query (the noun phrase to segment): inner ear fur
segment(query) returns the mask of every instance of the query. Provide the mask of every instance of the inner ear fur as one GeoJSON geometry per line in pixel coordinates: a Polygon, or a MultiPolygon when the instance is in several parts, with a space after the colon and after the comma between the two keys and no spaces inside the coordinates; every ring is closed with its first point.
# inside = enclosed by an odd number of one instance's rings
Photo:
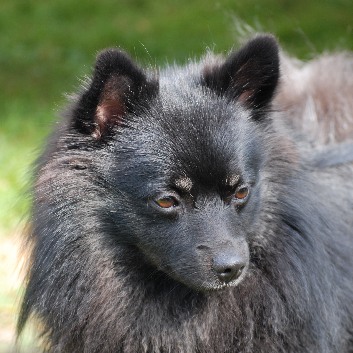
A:
{"type": "Polygon", "coordinates": [[[279,51],[277,42],[273,36],[269,35],[259,35],[251,40],[239,50],[230,54],[221,65],[210,67],[205,67],[203,74],[203,82],[206,86],[220,94],[243,103],[248,107],[256,111],[266,108],[270,103],[278,83],[279,75],[279,51]]]}
{"type": "Polygon", "coordinates": [[[88,87],[81,96],[74,112],[74,127],[83,133],[92,135],[95,139],[99,139],[106,135],[114,126],[118,126],[123,124],[123,120],[126,114],[131,111],[139,104],[147,104],[158,88],[157,80],[149,80],[143,70],[139,68],[125,52],[117,49],[109,49],[100,53],[97,58],[91,82],[88,87]]]}

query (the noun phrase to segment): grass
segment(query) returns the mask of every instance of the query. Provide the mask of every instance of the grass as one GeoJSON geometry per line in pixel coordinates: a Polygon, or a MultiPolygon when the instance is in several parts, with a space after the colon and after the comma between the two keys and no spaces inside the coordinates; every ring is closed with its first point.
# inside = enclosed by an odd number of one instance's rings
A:
{"type": "Polygon", "coordinates": [[[349,0],[280,0],[217,1],[205,0],[109,0],[77,2],[66,0],[28,2],[24,0],[2,0],[0,6],[0,83],[1,87],[0,162],[1,166],[0,181],[0,284],[0,352],[9,352],[17,308],[15,304],[20,288],[16,268],[18,261],[16,255],[18,247],[18,224],[28,212],[29,206],[26,190],[30,173],[30,166],[65,101],[63,92],[72,92],[78,87],[80,78],[89,73],[97,52],[106,47],[118,46],[124,48],[142,63],[152,65],[174,62],[183,63],[190,57],[199,57],[209,48],[225,53],[236,43],[236,30],[239,19],[259,29],[274,32],[287,50],[303,59],[307,59],[325,50],[353,49],[352,32],[353,1],[349,0]]]}

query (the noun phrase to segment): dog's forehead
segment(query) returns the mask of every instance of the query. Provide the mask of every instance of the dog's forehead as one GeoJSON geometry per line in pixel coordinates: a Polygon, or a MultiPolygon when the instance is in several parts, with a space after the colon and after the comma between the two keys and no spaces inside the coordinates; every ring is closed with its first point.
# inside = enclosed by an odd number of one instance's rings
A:
{"type": "MultiPolygon", "coordinates": [[[[197,188],[200,180],[194,180],[189,177],[190,176],[185,176],[181,175],[183,176],[176,176],[172,181],[172,182],[176,188],[182,192],[186,193],[190,193],[191,191],[195,189],[195,184],[197,188]]],[[[227,186],[231,188],[235,187],[239,181],[241,177],[239,174],[235,174],[234,172],[230,172],[228,176],[219,180],[214,178],[213,179],[213,184],[216,182],[217,185],[227,186]]]]}
{"type": "MultiPolygon", "coordinates": [[[[162,93],[160,98],[149,112],[149,116],[146,120],[146,131],[151,135],[146,141],[153,154],[158,156],[160,164],[168,164],[168,170],[176,168],[183,171],[185,175],[192,179],[191,176],[196,174],[200,176],[220,174],[225,178],[229,178],[233,174],[232,170],[243,151],[246,147],[247,143],[243,141],[249,133],[247,125],[248,115],[242,107],[218,97],[199,87],[190,87],[178,88],[174,86],[174,91],[169,87],[170,94],[162,93]]],[[[191,184],[183,180],[180,184],[186,185],[191,184]]]]}
{"type": "Polygon", "coordinates": [[[235,183],[240,174],[248,147],[248,136],[254,136],[252,124],[249,120],[249,113],[240,105],[225,99],[204,88],[194,80],[182,80],[178,82],[170,78],[161,85],[159,94],[142,116],[134,120],[134,128],[132,134],[124,143],[131,144],[134,151],[136,168],[144,171],[143,175],[153,177],[167,174],[177,187],[187,192],[197,183],[212,185],[221,182],[230,185],[235,183]]]}
{"type": "Polygon", "coordinates": [[[171,150],[169,164],[170,162],[170,170],[173,170],[177,176],[175,182],[178,187],[186,191],[192,188],[195,183],[201,183],[209,185],[221,182],[229,184],[235,184],[238,177],[241,154],[240,156],[237,147],[237,138],[230,129],[210,124],[190,115],[188,122],[180,122],[183,126],[179,129],[175,127],[176,130],[170,140],[170,146],[171,150]]]}

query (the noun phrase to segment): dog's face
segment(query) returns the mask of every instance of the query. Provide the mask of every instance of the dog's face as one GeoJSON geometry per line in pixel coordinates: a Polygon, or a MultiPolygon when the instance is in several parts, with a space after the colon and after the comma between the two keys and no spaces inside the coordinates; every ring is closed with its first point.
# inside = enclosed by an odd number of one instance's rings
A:
{"type": "Polygon", "coordinates": [[[260,146],[261,137],[255,124],[241,107],[222,102],[219,98],[206,93],[198,92],[205,95],[210,103],[205,106],[195,107],[191,99],[184,110],[180,109],[177,113],[160,101],[117,137],[111,145],[114,150],[109,168],[111,183],[121,197],[117,196],[119,214],[128,224],[130,239],[152,264],[175,279],[189,286],[200,290],[221,288],[239,283],[245,275],[249,262],[249,251],[247,241],[247,236],[257,217],[260,190],[259,175],[263,158],[260,146]]]}
{"type": "Polygon", "coordinates": [[[105,174],[115,201],[110,204],[120,238],[135,245],[139,252],[154,266],[176,280],[194,289],[201,290],[217,289],[238,284],[245,277],[249,262],[248,234],[252,232],[260,208],[261,172],[264,155],[260,124],[260,116],[271,98],[277,82],[278,70],[277,48],[273,38],[260,37],[221,64],[210,66],[205,65],[195,74],[193,68],[162,74],[158,88],[149,83],[139,70],[120,53],[103,54],[98,62],[91,89],[99,92],[98,104],[95,108],[95,120],[91,127],[82,118],[75,125],[84,132],[88,131],[99,141],[110,135],[104,143],[108,152],[105,165],[105,174]],[[105,86],[97,88],[100,83],[106,81],[105,86]],[[113,70],[115,65],[116,73],[104,73],[113,70]]]}

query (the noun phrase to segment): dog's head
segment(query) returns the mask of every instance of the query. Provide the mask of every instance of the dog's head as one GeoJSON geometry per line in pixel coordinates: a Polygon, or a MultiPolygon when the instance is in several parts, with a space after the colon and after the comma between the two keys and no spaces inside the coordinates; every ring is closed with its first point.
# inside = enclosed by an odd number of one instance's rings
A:
{"type": "Polygon", "coordinates": [[[103,151],[101,172],[109,186],[109,206],[107,211],[114,226],[109,228],[109,232],[116,232],[117,241],[131,243],[154,266],[181,283],[198,290],[218,289],[238,284],[245,277],[249,262],[248,234],[253,230],[261,204],[261,176],[263,163],[266,157],[266,143],[262,133],[268,122],[267,112],[279,77],[278,49],[275,40],[269,36],[258,36],[238,51],[231,54],[225,59],[206,58],[201,64],[191,64],[185,68],[172,67],[161,72],[158,78],[144,73],[125,53],[115,50],[104,51],[98,58],[92,81],[76,104],[71,129],[91,137],[93,143],[103,151]]]}

